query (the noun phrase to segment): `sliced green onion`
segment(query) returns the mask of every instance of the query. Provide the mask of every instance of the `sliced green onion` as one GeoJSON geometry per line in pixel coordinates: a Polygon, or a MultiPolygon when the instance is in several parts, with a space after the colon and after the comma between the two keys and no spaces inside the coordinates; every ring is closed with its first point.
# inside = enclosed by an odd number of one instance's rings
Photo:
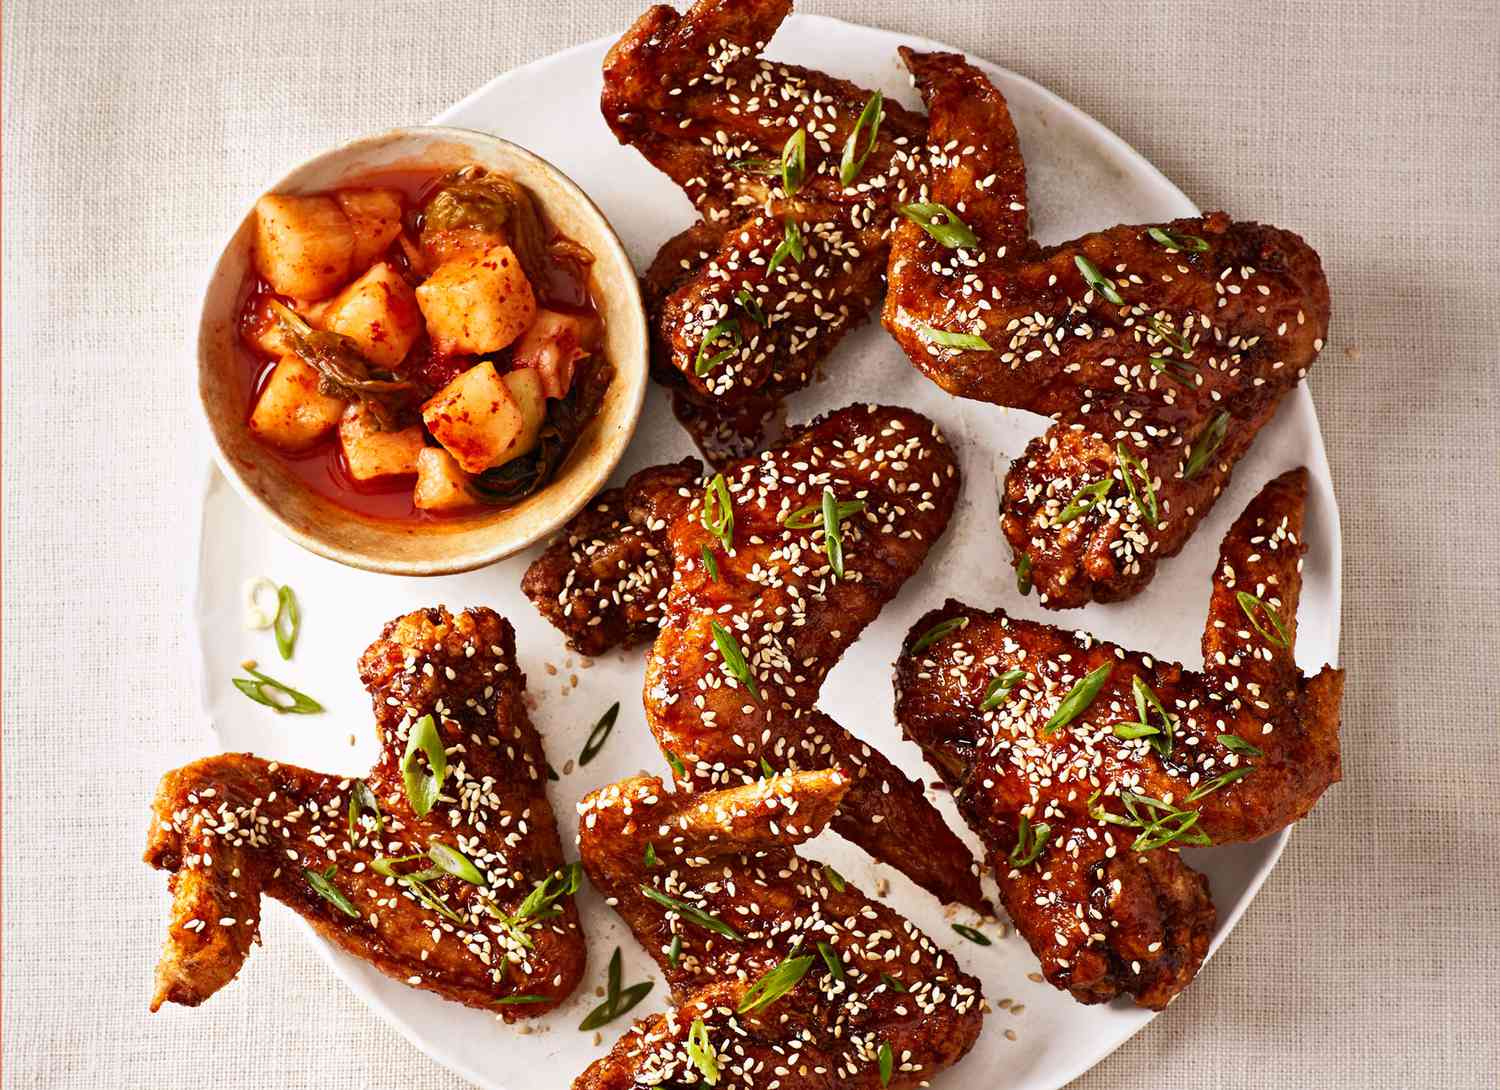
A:
{"type": "Polygon", "coordinates": [[[1176,811],[1145,826],[1130,848],[1131,852],[1147,852],[1178,840],[1191,844],[1209,844],[1209,838],[1195,827],[1200,815],[1193,811],[1176,811]]]}
{"type": "Polygon", "coordinates": [[[1237,735],[1224,733],[1218,735],[1218,742],[1233,753],[1254,757],[1264,757],[1262,749],[1237,735]]]}
{"type": "Polygon", "coordinates": [[[894,1058],[892,1048],[888,1042],[882,1042],[877,1054],[878,1071],[881,1085],[883,1087],[889,1086],[893,1074],[894,1064],[894,1058]]]}
{"type": "Polygon", "coordinates": [[[743,994],[736,1008],[737,1013],[744,1014],[764,1009],[794,989],[808,971],[815,959],[811,954],[785,959],[765,974],[743,994]]]}
{"type": "Polygon", "coordinates": [[[1148,327],[1157,337],[1186,355],[1192,351],[1192,346],[1186,330],[1179,332],[1174,330],[1168,321],[1158,316],[1152,316],[1147,322],[1148,327]]]}
{"type": "Polygon", "coordinates": [[[433,717],[428,713],[411,726],[401,766],[407,799],[417,817],[425,817],[438,799],[447,771],[446,753],[433,717]],[[419,753],[426,755],[429,771],[423,773],[416,758],[419,753]]]}
{"type": "Polygon", "coordinates": [[[1172,252],[1187,250],[1195,252],[1206,252],[1210,247],[1206,240],[1198,236],[1187,234],[1180,234],[1172,233],[1158,227],[1149,227],[1147,231],[1148,236],[1172,252]]]}
{"type": "Polygon", "coordinates": [[[360,919],[360,913],[349,898],[333,882],[337,869],[331,864],[326,870],[320,873],[309,868],[304,868],[302,873],[306,882],[319,896],[333,905],[347,916],[360,919]]]}
{"type": "Polygon", "coordinates": [[[1018,592],[1023,596],[1029,595],[1033,586],[1031,577],[1032,567],[1032,562],[1029,555],[1023,554],[1019,559],[1016,566],[1018,592]]]}
{"type": "Polygon", "coordinates": [[[825,879],[834,890],[841,893],[845,891],[846,887],[846,882],[839,872],[830,865],[824,864],[822,869],[825,879]]]}
{"type": "Polygon", "coordinates": [[[279,588],[276,583],[267,577],[262,576],[246,580],[244,585],[245,627],[252,629],[265,629],[273,626],[280,608],[279,597],[279,588]],[[261,595],[264,590],[276,599],[277,610],[273,611],[261,604],[261,595]]]}
{"type": "Polygon", "coordinates": [[[430,842],[428,849],[428,856],[439,870],[472,885],[486,885],[485,876],[461,851],[441,842],[430,842]]]}
{"type": "Polygon", "coordinates": [[[617,947],[609,964],[607,994],[605,1000],[586,1016],[577,1028],[581,1031],[590,1031],[600,1028],[627,1012],[640,1002],[652,989],[654,982],[649,980],[625,989],[621,989],[622,963],[622,951],[617,947]]]}
{"type": "Polygon", "coordinates": [[[1017,842],[1009,854],[1009,861],[1013,867],[1019,869],[1028,866],[1038,858],[1050,837],[1051,831],[1049,823],[1039,822],[1033,826],[1024,814],[1019,819],[1017,842]]]}
{"type": "Polygon", "coordinates": [[[1112,729],[1114,734],[1121,739],[1132,740],[1160,734],[1160,729],[1141,722],[1123,722],[1114,724],[1112,729]]]}
{"type": "Polygon", "coordinates": [[[759,756],[759,765],[762,779],[768,779],[772,778],[777,774],[764,755],[759,756]]]}
{"type": "Polygon", "coordinates": [[[1128,450],[1123,442],[1118,442],[1116,450],[1117,456],[1132,504],[1153,528],[1159,524],[1159,502],[1146,465],[1128,450]]]}
{"type": "Polygon", "coordinates": [[[840,181],[842,186],[848,186],[856,180],[870,155],[876,147],[883,106],[883,94],[877,90],[871,94],[844,146],[840,166],[840,181]],[[863,152],[859,150],[861,134],[866,133],[863,152]]]}
{"type": "Polygon", "coordinates": [[[991,940],[984,934],[978,930],[967,925],[954,923],[952,927],[954,931],[964,938],[979,945],[986,946],[992,945],[991,940]]]}
{"type": "Polygon", "coordinates": [[[495,1002],[495,1006],[528,1005],[552,1002],[552,997],[534,994],[519,994],[503,997],[495,1002]]]}
{"type": "Polygon", "coordinates": [[[1195,441],[1183,469],[1183,479],[1191,479],[1206,468],[1226,437],[1230,414],[1226,411],[1220,411],[1195,441]]]}
{"type": "Polygon", "coordinates": [[[644,850],[643,857],[644,866],[649,869],[654,868],[658,865],[658,857],[653,843],[648,841],[644,850]]]}
{"type": "Polygon", "coordinates": [[[578,761],[580,767],[588,764],[596,757],[607,741],[614,727],[620,708],[620,704],[617,700],[598,720],[589,734],[578,761]]]}
{"type": "Polygon", "coordinates": [[[941,639],[955,631],[965,628],[969,623],[970,618],[965,616],[946,619],[934,625],[921,635],[910,647],[909,654],[918,654],[925,650],[941,639]]]}
{"type": "Polygon", "coordinates": [[[846,972],[837,952],[828,942],[818,942],[817,946],[818,952],[833,978],[843,982],[846,978],[846,972]]]}
{"type": "Polygon", "coordinates": [[[880,980],[894,991],[901,993],[905,993],[909,990],[900,980],[889,974],[883,972],[879,974],[880,980]]]}
{"type": "Polygon", "coordinates": [[[1191,381],[1198,373],[1197,369],[1183,361],[1157,355],[1150,355],[1147,360],[1153,370],[1177,381],[1186,383],[1191,381]]]}
{"type": "Polygon", "coordinates": [[[231,681],[237,689],[252,700],[271,708],[279,714],[316,714],[325,710],[321,704],[309,696],[278,681],[252,667],[245,666],[252,678],[235,678],[231,681]]]}
{"type": "MultiPolygon", "coordinates": [[[[795,510],[781,518],[781,524],[790,529],[814,529],[824,524],[822,501],[795,510]]],[[[841,522],[848,517],[865,509],[866,502],[856,501],[838,501],[835,509],[836,521],[841,522]]]]}
{"type": "Polygon", "coordinates": [[[762,327],[768,327],[768,320],[760,303],[754,296],[749,287],[742,287],[735,297],[735,302],[751,320],[762,327]]]}
{"type": "Polygon", "coordinates": [[[682,947],[681,935],[674,935],[668,949],[668,962],[670,967],[675,968],[679,965],[682,947]]]}
{"type": "Polygon", "coordinates": [[[978,244],[978,238],[950,207],[937,202],[918,202],[898,206],[897,212],[919,226],[936,241],[948,248],[972,248],[978,244]]]}
{"type": "Polygon", "coordinates": [[[351,842],[358,838],[361,813],[367,811],[373,814],[378,836],[384,833],[383,819],[377,798],[364,780],[356,780],[352,782],[348,810],[348,829],[351,842]]]}
{"type": "Polygon", "coordinates": [[[686,774],[685,767],[680,759],[673,750],[667,749],[665,753],[666,758],[676,777],[680,779],[686,779],[686,774]]]}
{"type": "Polygon", "coordinates": [[[789,258],[796,262],[800,262],[806,254],[799,225],[793,221],[789,220],[784,223],[783,238],[774,251],[766,269],[766,276],[770,276],[777,268],[789,258]]]}
{"type": "Polygon", "coordinates": [[[1278,613],[1260,597],[1245,591],[1238,591],[1236,595],[1236,600],[1252,626],[1269,644],[1287,649],[1291,644],[1291,635],[1278,613]],[[1267,629],[1260,619],[1263,615],[1270,623],[1271,629],[1267,629]]]}
{"type": "Polygon", "coordinates": [[[722,473],[717,473],[706,487],[700,514],[700,522],[706,530],[717,538],[727,553],[732,547],[734,524],[734,514],[727,483],[722,473]]]}
{"type": "Polygon", "coordinates": [[[650,885],[642,884],[639,890],[646,898],[662,907],[675,912],[685,921],[736,942],[743,941],[741,935],[732,927],[717,917],[689,903],[660,892],[650,885]]]}
{"type": "Polygon", "coordinates": [[[291,660],[300,630],[300,610],[294,593],[288,585],[282,585],[278,591],[278,609],[272,626],[279,652],[284,660],[291,660]],[[283,617],[287,619],[283,627],[283,617]]]}
{"type": "Polygon", "coordinates": [[[1056,730],[1066,727],[1085,711],[1096,698],[1112,672],[1113,663],[1107,661],[1075,684],[1040,731],[1041,736],[1046,737],[1056,730]]]}
{"type": "Polygon", "coordinates": [[[845,572],[841,525],[842,519],[838,512],[840,506],[831,487],[825,486],[822,501],[822,522],[824,531],[825,551],[835,579],[843,579],[845,572]]]}
{"type": "Polygon", "coordinates": [[[1007,701],[1012,690],[1026,675],[1025,671],[1018,669],[1012,669],[990,680],[986,688],[980,706],[981,711],[994,710],[1007,701]]]}
{"type": "Polygon", "coordinates": [[[694,374],[700,377],[706,376],[722,363],[737,353],[742,342],[738,321],[732,318],[724,318],[711,327],[700,343],[694,362],[694,374]],[[727,341],[728,347],[716,352],[709,352],[720,340],[727,341]]]}
{"type": "Polygon", "coordinates": [[[1095,289],[1109,302],[1117,306],[1124,305],[1124,300],[1115,287],[1113,280],[1105,277],[1091,261],[1082,255],[1075,255],[1074,262],[1082,275],[1091,288],[1095,289]]]}
{"type": "Polygon", "coordinates": [[[716,1054],[710,1042],[704,1021],[700,1016],[692,1022],[688,1037],[686,1050],[689,1059],[698,1070],[704,1081],[710,1088],[718,1082],[719,1070],[716,1054]]]}
{"type": "Polygon", "coordinates": [[[1079,489],[1055,518],[1051,525],[1057,527],[1071,522],[1087,512],[1107,498],[1113,487],[1113,477],[1108,477],[1079,489]]]}
{"type": "Polygon", "coordinates": [[[1132,677],[1132,689],[1138,717],[1138,726],[1151,727],[1151,715],[1153,710],[1160,720],[1161,727],[1153,732],[1152,746],[1161,756],[1167,756],[1172,750],[1174,743],[1174,721],[1153,689],[1138,673],[1132,677]]]}
{"type": "Polygon", "coordinates": [[[967,350],[992,350],[990,344],[981,336],[966,332],[941,330],[926,324],[919,324],[917,328],[919,335],[929,342],[942,346],[967,350]]]}
{"type": "Polygon", "coordinates": [[[751,670],[735,638],[725,627],[715,620],[710,623],[711,632],[727,673],[745,687],[758,704],[763,702],[751,670]]]}
{"type": "Polygon", "coordinates": [[[781,158],[781,173],[785,195],[791,197],[801,186],[806,172],[806,131],[800,128],[785,142],[781,158]]]}
{"type": "Polygon", "coordinates": [[[765,158],[752,157],[729,162],[730,168],[747,173],[760,175],[773,176],[779,173],[781,168],[778,162],[765,158]]]}
{"type": "Polygon", "coordinates": [[[547,918],[560,914],[563,910],[557,905],[560,900],[577,892],[581,886],[583,873],[581,864],[575,862],[566,865],[537,883],[515,912],[514,919],[521,921],[547,918]]]}
{"type": "Polygon", "coordinates": [[[700,553],[704,567],[713,582],[719,582],[719,575],[717,562],[706,544],[700,546],[700,553]]]}

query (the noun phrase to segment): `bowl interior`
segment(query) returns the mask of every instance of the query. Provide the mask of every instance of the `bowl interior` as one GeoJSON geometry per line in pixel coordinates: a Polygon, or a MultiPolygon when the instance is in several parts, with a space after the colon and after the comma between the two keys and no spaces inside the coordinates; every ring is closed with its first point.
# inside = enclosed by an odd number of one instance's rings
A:
{"type": "Polygon", "coordinates": [[[441,171],[472,163],[509,175],[530,190],[549,222],[561,233],[587,247],[595,256],[591,287],[605,328],[603,349],[615,372],[599,411],[549,485],[515,506],[423,523],[384,521],[349,510],[310,490],[251,436],[247,423],[249,394],[237,353],[237,322],[241,291],[251,264],[253,210],[239,225],[212,272],[204,296],[198,339],[200,395],[222,470],[252,505],[264,511],[286,535],[310,550],[351,566],[399,574],[440,574],[468,570],[503,558],[546,536],[578,511],[606,482],[627,446],[640,412],[647,375],[647,335],[635,272],[617,237],[597,207],[564,174],[526,150],[494,136],[458,129],[428,127],[397,130],[366,138],[313,159],[279,181],[267,192],[310,193],[355,183],[373,173],[401,170],[441,171]]]}

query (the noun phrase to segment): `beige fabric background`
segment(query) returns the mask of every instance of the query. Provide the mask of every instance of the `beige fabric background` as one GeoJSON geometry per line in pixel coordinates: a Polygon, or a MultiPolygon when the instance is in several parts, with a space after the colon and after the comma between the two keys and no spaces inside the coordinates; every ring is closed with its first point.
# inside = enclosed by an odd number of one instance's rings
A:
{"type": "MultiPolygon", "coordinates": [[[[162,0],[104,5],[82,0],[8,0],[4,6],[4,1085],[17,1087],[447,1089],[461,1085],[389,1031],[325,971],[282,911],[267,912],[264,942],[240,981],[197,1012],[145,1013],[151,968],[161,934],[164,882],[138,864],[146,801],[159,772],[213,746],[187,677],[193,500],[201,464],[185,348],[195,285],[216,241],[266,179],[294,160],[365,131],[423,120],[504,70],[628,24],[642,0],[487,2],[483,0],[162,0]]],[[[807,9],[946,40],[1034,78],[1092,113],[1153,160],[1200,204],[1300,229],[1323,253],[1335,294],[1332,340],[1312,380],[1341,501],[1345,536],[1346,777],[1305,824],[1233,938],[1178,1005],[1076,1085],[1089,1088],[1496,1087],[1500,1069],[1500,795],[1494,775],[1500,728],[1492,691],[1500,632],[1500,348],[1500,8],[1493,2],[1128,3],[1106,0],[998,3],[806,2],[807,9]]]]}

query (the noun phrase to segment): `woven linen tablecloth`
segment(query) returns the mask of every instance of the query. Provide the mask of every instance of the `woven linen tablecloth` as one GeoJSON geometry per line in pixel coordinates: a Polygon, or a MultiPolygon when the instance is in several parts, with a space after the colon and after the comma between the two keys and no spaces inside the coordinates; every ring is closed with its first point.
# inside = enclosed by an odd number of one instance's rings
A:
{"type": "MultiPolygon", "coordinates": [[[[7,0],[3,14],[4,529],[3,1068],[6,1087],[446,1089],[464,1085],[403,1042],[330,975],[284,910],[271,910],[245,978],[199,1010],[148,1015],[145,1006],[164,921],[164,881],[139,863],[148,798],[161,771],[216,748],[189,678],[195,497],[204,463],[187,342],[197,286],[223,232],[282,166],[364,132],[424,120],[502,71],[628,25],[644,2],[237,0],[7,0]]],[[[1500,727],[1493,690],[1500,633],[1500,321],[1500,6],[1489,2],[1128,3],[1103,0],[1003,3],[807,2],[804,9],[951,42],[1039,81],[1118,131],[1203,206],[1298,229],[1321,251],[1334,292],[1331,341],[1311,378],[1341,503],[1344,532],[1345,777],[1301,827],[1239,928],[1178,1004],[1075,1085],[1091,1088],[1496,1087],[1500,1062],[1500,796],[1494,774],[1500,727]]]]}

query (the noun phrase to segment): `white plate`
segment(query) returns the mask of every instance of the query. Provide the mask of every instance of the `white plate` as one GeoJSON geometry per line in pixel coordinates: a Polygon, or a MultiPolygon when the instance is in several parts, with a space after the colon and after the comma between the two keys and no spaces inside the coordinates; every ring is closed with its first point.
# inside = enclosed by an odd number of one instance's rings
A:
{"type": "MultiPolygon", "coordinates": [[[[598,760],[555,785],[551,796],[565,830],[583,793],[639,770],[664,771],[640,710],[641,652],[610,655],[584,671],[518,590],[521,574],[536,550],[479,572],[430,580],[382,576],[342,567],[301,550],[256,517],[215,472],[209,480],[203,514],[197,608],[203,697],[222,745],[330,771],[364,772],[374,751],[368,699],[356,680],[355,659],[390,617],[433,603],[492,606],[512,621],[551,760],[559,769],[577,754],[593,721],[615,699],[623,703],[617,729],[598,760]],[[263,574],[294,587],[302,600],[304,630],[294,663],[281,664],[269,635],[242,628],[241,587],[247,577],[263,574]],[[330,711],[318,718],[280,717],[246,700],[228,684],[238,662],[253,655],[276,676],[319,697],[330,711]]],[[[830,378],[792,399],[792,419],[871,398],[915,408],[935,418],[960,451],[966,480],[955,521],[927,563],[830,675],[821,706],[914,775],[934,779],[893,723],[890,675],[902,635],[919,614],[947,597],[1093,631],[1123,644],[1196,665],[1212,567],[1222,534],[1250,497],[1274,474],[1302,463],[1312,472],[1298,655],[1305,668],[1336,659],[1340,616],[1338,516],[1316,417],[1305,385],[1292,394],[1235,473],[1233,483],[1182,555],[1164,564],[1149,590],[1128,603],[1051,615],[1017,594],[993,513],[1007,463],[1046,422],[1030,414],[953,399],[917,374],[874,320],[848,337],[825,368],[830,378]]],[[[970,1057],[934,1081],[937,1088],[1052,1090],[1090,1068],[1153,1017],[1127,1004],[1087,1008],[1027,977],[1038,965],[1016,936],[983,948],[957,938],[941,905],[830,833],[808,848],[869,892],[878,876],[890,882],[889,900],[956,953],[993,1001],[1012,996],[1024,1013],[995,1010],[970,1057]]],[[[543,154],[574,178],[603,208],[642,269],[662,241],[691,221],[690,205],[674,186],[611,136],[599,114],[600,65],[609,41],[600,39],[504,75],[435,120],[497,133],[543,154]]],[[[627,981],[660,977],[611,911],[589,890],[580,895],[591,956],[587,979],[573,1000],[524,1036],[485,1015],[405,987],[324,945],[331,968],[421,1051],[482,1087],[505,1090],[557,1090],[609,1047],[623,1025],[609,1026],[601,1045],[573,1027],[592,1006],[611,950],[624,946],[627,981]]],[[[1009,99],[1026,157],[1036,235],[1048,243],[1121,222],[1159,221],[1196,212],[1190,201],[1135,151],[1074,107],[1021,77],[980,61],[1009,99]]],[[[776,58],[820,67],[917,106],[896,47],[951,48],[822,17],[793,16],[769,48],[776,58]]],[[[1215,948],[1232,928],[1278,858],[1286,833],[1255,844],[1197,853],[1221,914],[1215,948]]],[[[616,477],[692,451],[659,390],[649,394],[638,433],[616,477]]],[[[237,987],[275,987],[257,975],[254,954],[237,987]]],[[[638,1013],[662,1008],[667,998],[660,983],[638,1013]]]]}

